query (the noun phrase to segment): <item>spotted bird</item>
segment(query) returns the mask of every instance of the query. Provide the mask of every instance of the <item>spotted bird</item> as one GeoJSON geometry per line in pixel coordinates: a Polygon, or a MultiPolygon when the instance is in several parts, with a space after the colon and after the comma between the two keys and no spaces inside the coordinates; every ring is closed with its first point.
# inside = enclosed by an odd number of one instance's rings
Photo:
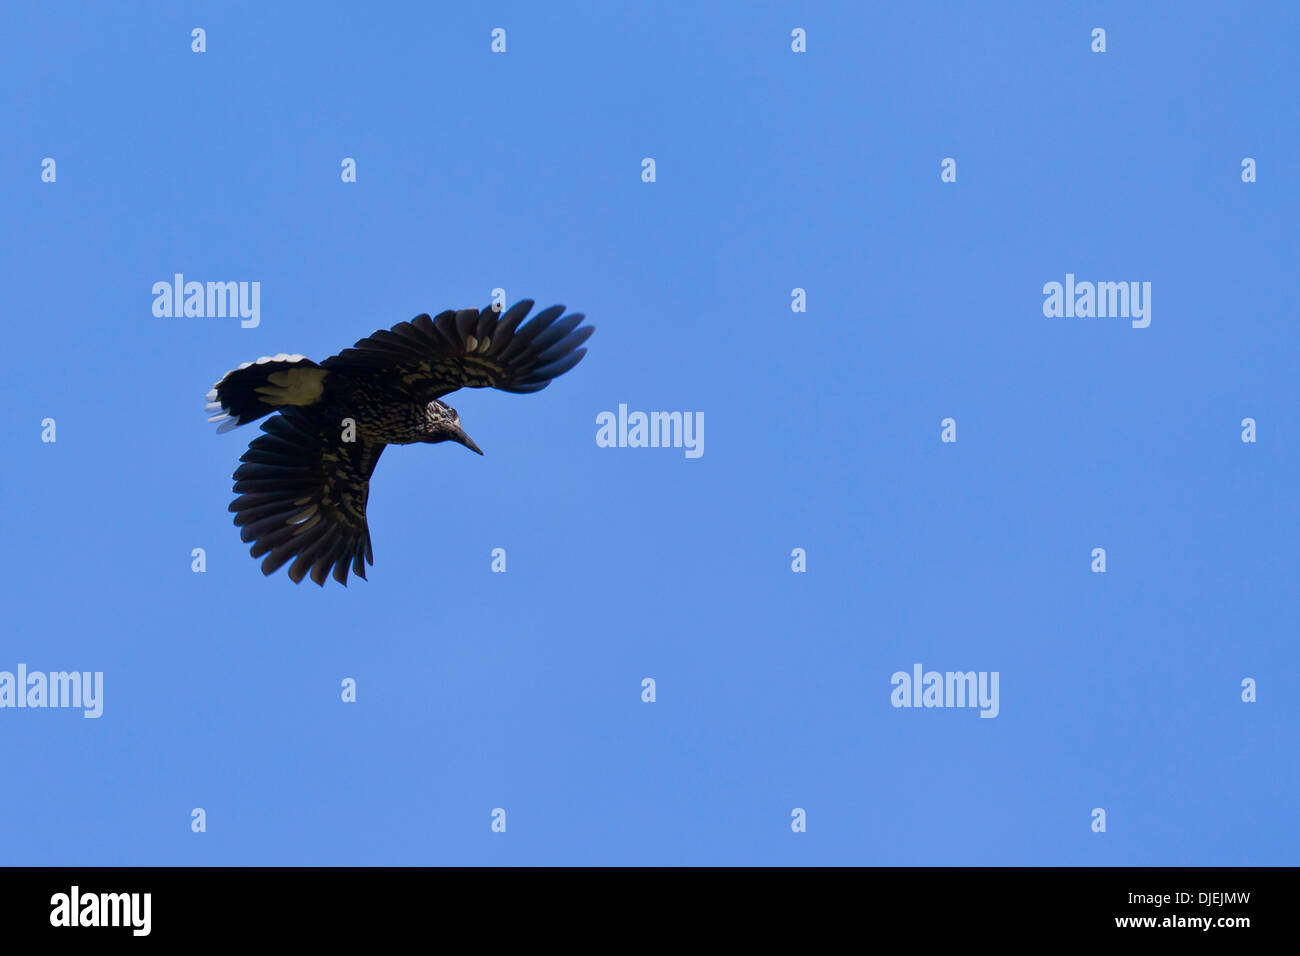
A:
{"type": "Polygon", "coordinates": [[[308,574],[321,587],[330,574],[346,587],[349,568],[364,580],[366,563],[374,564],[366,513],[370,478],[386,445],[454,441],[483,454],[462,428],[457,411],[440,399],[461,387],[494,388],[513,393],[537,392],[581,361],[593,326],[581,326],[584,314],[563,315],[564,305],[544,309],[520,327],[535,303],[525,299],[504,312],[493,307],[425,314],[374,334],[318,364],[302,356],[283,354],[260,358],[227,373],[207,395],[209,419],[223,432],[273,413],[261,426],[263,434],[252,441],[233,476],[236,499],[228,506],[254,558],[263,557],[261,569],[268,576],[293,559],[287,573],[296,584],[308,574]]]}

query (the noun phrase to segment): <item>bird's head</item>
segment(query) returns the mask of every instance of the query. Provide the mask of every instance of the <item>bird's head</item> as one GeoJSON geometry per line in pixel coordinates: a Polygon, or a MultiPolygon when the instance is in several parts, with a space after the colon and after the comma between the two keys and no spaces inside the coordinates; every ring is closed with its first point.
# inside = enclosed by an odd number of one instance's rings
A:
{"type": "Polygon", "coordinates": [[[428,427],[428,436],[425,440],[429,443],[438,443],[450,440],[461,444],[478,454],[484,454],[461,427],[459,416],[455,409],[437,399],[426,405],[426,419],[428,427]]]}

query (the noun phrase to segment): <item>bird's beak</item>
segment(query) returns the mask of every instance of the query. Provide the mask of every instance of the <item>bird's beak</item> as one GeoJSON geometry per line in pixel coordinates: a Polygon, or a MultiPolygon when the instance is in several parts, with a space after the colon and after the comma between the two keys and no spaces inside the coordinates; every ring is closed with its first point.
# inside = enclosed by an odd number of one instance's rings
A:
{"type": "Polygon", "coordinates": [[[458,429],[453,437],[453,440],[463,445],[472,451],[482,456],[484,453],[462,429],[458,429]]]}

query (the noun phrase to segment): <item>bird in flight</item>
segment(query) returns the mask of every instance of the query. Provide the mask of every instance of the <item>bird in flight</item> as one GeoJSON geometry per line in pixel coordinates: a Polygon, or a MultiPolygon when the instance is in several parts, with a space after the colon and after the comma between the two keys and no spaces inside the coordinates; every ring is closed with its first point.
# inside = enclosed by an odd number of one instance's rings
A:
{"type": "Polygon", "coordinates": [[[236,499],[228,506],[254,559],[264,555],[261,570],[268,576],[293,559],[287,573],[296,584],[308,574],[321,587],[330,574],[346,587],[349,568],[361,578],[373,556],[366,514],[370,478],[386,445],[454,441],[483,454],[462,428],[457,411],[440,399],[457,389],[490,387],[513,393],[537,392],[577,364],[587,352],[581,346],[594,330],[579,312],[563,317],[564,305],[543,309],[521,327],[534,302],[525,299],[504,312],[493,307],[425,314],[374,334],[318,364],[298,354],[263,357],[227,373],[207,395],[209,419],[223,432],[273,413],[242,457],[234,474],[236,499]]]}

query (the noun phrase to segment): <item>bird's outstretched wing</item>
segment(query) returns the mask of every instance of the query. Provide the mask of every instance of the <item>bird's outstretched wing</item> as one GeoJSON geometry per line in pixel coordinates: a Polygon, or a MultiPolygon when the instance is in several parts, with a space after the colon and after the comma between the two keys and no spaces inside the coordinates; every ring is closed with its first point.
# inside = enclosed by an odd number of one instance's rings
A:
{"type": "Polygon", "coordinates": [[[322,587],[332,568],[334,578],[346,586],[349,564],[355,574],[364,579],[365,562],[374,563],[365,512],[371,476],[385,445],[362,440],[346,441],[338,424],[297,408],[287,408],[262,424],[263,434],[252,441],[234,475],[234,491],[240,495],[229,505],[244,542],[253,542],[252,557],[266,556],[261,569],[268,576],[293,558],[288,574],[297,583],[310,571],[312,580],[322,587]]]}
{"type": "Polygon", "coordinates": [[[585,315],[577,313],[561,318],[565,307],[556,305],[539,312],[521,328],[521,323],[534,304],[532,300],[522,300],[503,313],[493,309],[446,311],[433,318],[424,314],[358,341],[356,345],[320,363],[324,369],[362,376],[391,388],[402,390],[418,401],[428,402],[463,387],[491,387],[515,393],[534,392],[546,387],[552,379],[572,369],[587,352],[581,346],[595,329],[591,326],[579,327],[585,315]]]}

